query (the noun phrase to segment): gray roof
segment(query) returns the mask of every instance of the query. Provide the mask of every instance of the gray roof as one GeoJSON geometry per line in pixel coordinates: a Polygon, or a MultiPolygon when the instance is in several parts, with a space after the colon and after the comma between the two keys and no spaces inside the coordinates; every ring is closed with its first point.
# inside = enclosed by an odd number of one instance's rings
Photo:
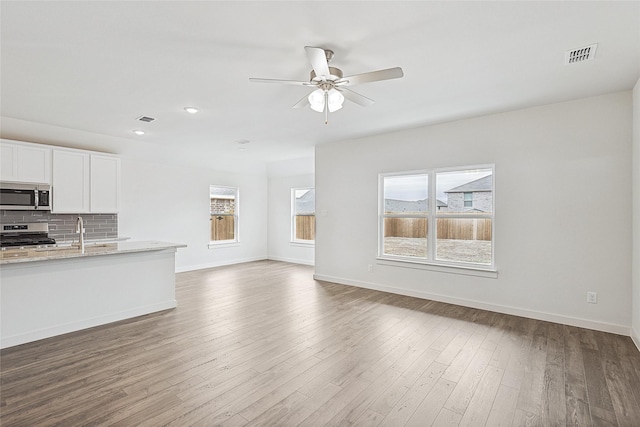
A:
{"type": "MultiPolygon", "coordinates": [[[[419,200],[415,201],[410,201],[391,199],[385,199],[385,212],[426,212],[428,207],[429,203],[428,199],[419,200]]],[[[447,204],[436,198],[436,203],[437,207],[446,207],[447,204]]]]}
{"type": "Polygon", "coordinates": [[[236,195],[236,190],[235,188],[225,187],[220,187],[214,186],[212,187],[216,190],[210,189],[210,197],[213,198],[224,198],[226,199],[231,198],[236,195]]]}
{"type": "Polygon", "coordinates": [[[295,201],[296,213],[300,215],[311,214],[315,214],[315,189],[310,189],[299,197],[297,197],[295,201]]]}
{"type": "Polygon", "coordinates": [[[444,193],[463,192],[489,191],[492,191],[492,175],[488,175],[488,176],[481,178],[475,180],[451,189],[444,193]]]}

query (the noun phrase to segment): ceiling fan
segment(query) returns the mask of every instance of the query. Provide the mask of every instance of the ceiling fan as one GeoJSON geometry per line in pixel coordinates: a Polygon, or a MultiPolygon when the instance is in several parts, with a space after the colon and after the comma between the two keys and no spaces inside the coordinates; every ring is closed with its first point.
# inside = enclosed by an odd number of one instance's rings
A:
{"type": "Polygon", "coordinates": [[[325,124],[328,123],[328,113],[341,109],[345,98],[361,106],[367,106],[373,104],[373,100],[349,89],[347,86],[390,79],[400,78],[404,75],[401,68],[397,67],[348,76],[344,78],[342,70],[328,65],[333,58],[334,54],[332,50],[315,47],[305,46],[307,57],[313,68],[311,72],[309,81],[300,81],[258,78],[249,78],[250,82],[286,84],[315,87],[315,90],[292,106],[295,108],[301,108],[309,106],[315,111],[324,112],[325,116],[325,124]]]}

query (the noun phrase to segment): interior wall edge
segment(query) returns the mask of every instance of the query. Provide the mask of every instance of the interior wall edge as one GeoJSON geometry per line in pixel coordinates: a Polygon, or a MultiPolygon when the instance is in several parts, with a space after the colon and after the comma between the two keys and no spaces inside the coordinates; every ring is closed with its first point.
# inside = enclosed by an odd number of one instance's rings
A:
{"type": "Polygon", "coordinates": [[[418,298],[500,313],[566,325],[627,336],[631,336],[636,345],[640,344],[640,339],[638,339],[638,334],[634,334],[629,325],[620,325],[586,319],[571,317],[559,314],[542,312],[515,307],[488,303],[479,301],[417,291],[410,289],[382,285],[368,282],[351,280],[337,277],[314,274],[314,279],[322,281],[363,288],[418,298]]]}
{"type": "Polygon", "coordinates": [[[268,260],[274,261],[285,262],[289,263],[305,265],[313,266],[316,264],[312,261],[284,257],[274,256],[270,256],[269,255],[268,260]]]}
{"type": "Polygon", "coordinates": [[[632,326],[631,330],[631,334],[630,335],[632,340],[640,352],[640,333],[637,332],[632,326]]]}
{"type": "Polygon", "coordinates": [[[225,266],[257,261],[263,261],[268,259],[266,254],[260,256],[254,257],[242,258],[219,261],[208,263],[193,265],[187,265],[176,267],[175,272],[178,273],[205,269],[225,266]]]}

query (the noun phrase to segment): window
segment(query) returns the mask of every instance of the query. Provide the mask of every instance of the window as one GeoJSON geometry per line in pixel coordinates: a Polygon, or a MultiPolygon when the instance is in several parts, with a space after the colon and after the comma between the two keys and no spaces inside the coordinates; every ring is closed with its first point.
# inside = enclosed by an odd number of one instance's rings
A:
{"type": "Polygon", "coordinates": [[[315,240],[315,188],[295,188],[291,190],[292,198],[291,207],[292,205],[292,242],[305,243],[313,243],[315,240]]]}
{"type": "Polygon", "coordinates": [[[379,257],[385,259],[451,266],[494,269],[493,241],[494,213],[493,166],[482,166],[380,175],[380,224],[379,257]]]}
{"type": "Polygon", "coordinates": [[[473,205],[473,193],[471,192],[464,192],[464,207],[472,207],[473,205]]]}
{"type": "Polygon", "coordinates": [[[233,187],[228,187],[212,185],[210,187],[210,240],[212,244],[223,243],[238,242],[238,189],[233,187]]]}

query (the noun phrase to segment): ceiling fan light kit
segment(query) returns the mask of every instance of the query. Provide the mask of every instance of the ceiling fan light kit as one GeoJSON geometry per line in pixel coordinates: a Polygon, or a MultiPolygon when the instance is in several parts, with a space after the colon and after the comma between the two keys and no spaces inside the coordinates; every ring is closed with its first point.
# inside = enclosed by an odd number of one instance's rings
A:
{"type": "Polygon", "coordinates": [[[321,113],[325,111],[325,106],[328,107],[329,112],[334,112],[341,109],[345,98],[341,93],[334,88],[328,89],[330,90],[317,89],[312,92],[308,97],[311,109],[321,113]]]}
{"type": "Polygon", "coordinates": [[[361,106],[367,106],[373,104],[373,100],[349,89],[345,86],[404,77],[402,69],[398,67],[343,77],[342,70],[328,65],[335,53],[331,50],[315,47],[305,46],[307,57],[313,68],[308,82],[300,81],[254,78],[249,78],[250,82],[269,83],[275,83],[316,87],[315,90],[296,103],[292,108],[300,108],[308,106],[315,111],[325,113],[325,124],[328,124],[328,113],[341,109],[345,98],[361,106]]]}

